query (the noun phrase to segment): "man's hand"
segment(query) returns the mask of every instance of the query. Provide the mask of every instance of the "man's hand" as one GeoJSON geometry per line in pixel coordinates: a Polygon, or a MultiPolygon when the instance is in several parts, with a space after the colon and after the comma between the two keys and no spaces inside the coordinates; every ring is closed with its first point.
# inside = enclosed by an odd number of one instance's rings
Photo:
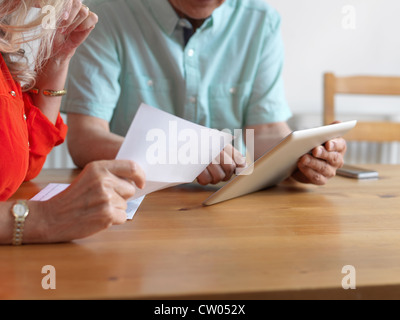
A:
{"type": "Polygon", "coordinates": [[[324,146],[320,146],[314,149],[311,154],[308,154],[301,157],[298,163],[298,168],[292,176],[296,180],[302,183],[309,183],[317,185],[325,185],[329,179],[334,177],[336,175],[336,171],[344,165],[344,156],[347,149],[346,141],[342,138],[327,141],[324,146]]]}
{"type": "Polygon", "coordinates": [[[197,179],[198,183],[202,185],[217,184],[222,181],[229,181],[234,174],[237,168],[244,168],[246,165],[246,160],[239,151],[235,149],[232,145],[228,145],[220,154],[215,161],[206,168],[200,175],[197,179]]]}

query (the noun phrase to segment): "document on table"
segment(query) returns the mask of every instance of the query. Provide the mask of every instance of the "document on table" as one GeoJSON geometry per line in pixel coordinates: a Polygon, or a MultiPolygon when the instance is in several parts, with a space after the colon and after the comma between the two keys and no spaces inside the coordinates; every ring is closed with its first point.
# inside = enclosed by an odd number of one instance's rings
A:
{"type": "MultiPolygon", "coordinates": [[[[60,184],[52,183],[48,185],[30,200],[33,201],[45,201],[49,200],[60,193],[67,189],[70,185],[68,184],[60,184]]],[[[128,207],[126,212],[127,214],[127,220],[132,220],[138,209],[144,199],[144,196],[142,197],[134,200],[128,201],[128,207]]]]}
{"type": "Polygon", "coordinates": [[[49,200],[60,193],[67,189],[69,186],[69,184],[60,184],[52,183],[48,185],[37,194],[30,200],[35,201],[45,201],[49,200]]]}
{"type": "Polygon", "coordinates": [[[135,199],[156,191],[181,184],[193,182],[234,138],[228,133],[204,127],[182,119],[142,103],[132,123],[116,158],[135,161],[143,169],[146,175],[146,187],[138,192],[132,199],[135,199]]]}

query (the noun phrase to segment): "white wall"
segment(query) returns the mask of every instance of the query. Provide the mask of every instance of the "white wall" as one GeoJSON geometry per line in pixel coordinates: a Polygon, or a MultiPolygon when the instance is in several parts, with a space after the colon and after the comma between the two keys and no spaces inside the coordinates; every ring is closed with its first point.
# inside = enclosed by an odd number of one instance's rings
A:
{"type": "MultiPolygon", "coordinates": [[[[265,0],[279,11],[282,17],[282,27],[286,53],[284,76],[287,97],[294,113],[304,113],[321,114],[323,97],[322,84],[323,73],[328,71],[344,75],[359,74],[400,76],[400,0],[265,0]],[[349,7],[354,9],[355,21],[352,20],[351,11],[342,11],[349,7]]],[[[400,99],[389,98],[369,99],[341,98],[337,101],[341,111],[351,113],[358,111],[366,113],[382,113],[382,107],[391,114],[400,114],[400,99]]]]}

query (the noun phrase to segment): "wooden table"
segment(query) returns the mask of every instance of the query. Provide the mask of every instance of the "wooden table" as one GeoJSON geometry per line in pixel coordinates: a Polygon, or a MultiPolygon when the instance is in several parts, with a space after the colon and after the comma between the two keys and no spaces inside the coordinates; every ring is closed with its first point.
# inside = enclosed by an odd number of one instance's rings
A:
{"type": "MultiPolygon", "coordinates": [[[[281,186],[211,207],[202,207],[200,203],[212,193],[213,189],[192,185],[175,188],[148,195],[133,220],[83,240],[57,245],[34,245],[19,247],[0,246],[0,299],[9,299],[381,299],[400,299],[400,166],[372,166],[380,171],[381,179],[372,181],[359,181],[337,177],[324,187],[292,185],[281,186]],[[342,268],[347,265],[355,266],[357,290],[343,290],[342,285],[342,268]],[[40,284],[44,275],[41,271],[46,264],[56,268],[56,290],[44,290],[40,284]]],[[[23,184],[15,198],[30,198],[50,182],[68,183],[78,172],[63,170],[59,171],[45,171],[34,182],[23,184]]]]}

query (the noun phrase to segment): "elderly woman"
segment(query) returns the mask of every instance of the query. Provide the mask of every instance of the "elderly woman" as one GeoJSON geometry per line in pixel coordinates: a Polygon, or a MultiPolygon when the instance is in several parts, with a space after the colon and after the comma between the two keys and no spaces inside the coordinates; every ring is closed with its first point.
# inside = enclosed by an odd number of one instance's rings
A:
{"type": "Polygon", "coordinates": [[[64,88],[70,60],[78,46],[83,43],[95,26],[98,19],[80,0],[0,0],[0,150],[0,244],[45,243],[65,242],[89,236],[114,224],[120,224],[126,221],[126,200],[134,195],[137,186],[141,189],[144,185],[144,174],[138,166],[129,161],[109,161],[95,162],[87,166],[67,190],[47,202],[17,201],[7,201],[24,181],[32,179],[38,175],[50,150],[64,141],[67,129],[59,114],[62,96],[66,93],[64,88]],[[38,47],[34,54],[33,62],[29,60],[25,50],[30,47],[38,47]]]}

